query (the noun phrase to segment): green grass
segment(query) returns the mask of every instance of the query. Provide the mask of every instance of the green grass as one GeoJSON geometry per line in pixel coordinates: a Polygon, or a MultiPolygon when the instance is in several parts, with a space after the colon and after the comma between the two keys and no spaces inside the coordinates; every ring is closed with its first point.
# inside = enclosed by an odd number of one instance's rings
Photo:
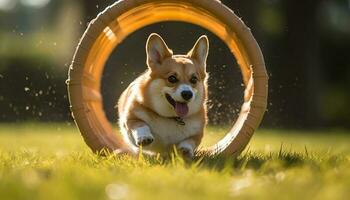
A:
{"type": "MultiPolygon", "coordinates": [[[[204,158],[188,164],[178,157],[167,160],[148,158],[133,159],[125,156],[119,157],[115,156],[99,157],[91,153],[83,141],[75,127],[62,124],[2,124],[0,128],[0,199],[40,199],[45,200],[96,199],[234,199],[347,199],[350,195],[350,135],[345,131],[338,130],[315,132],[275,130],[260,130],[254,136],[247,150],[239,158],[204,158]]],[[[204,145],[212,144],[224,134],[225,128],[208,128],[204,145]]]]}

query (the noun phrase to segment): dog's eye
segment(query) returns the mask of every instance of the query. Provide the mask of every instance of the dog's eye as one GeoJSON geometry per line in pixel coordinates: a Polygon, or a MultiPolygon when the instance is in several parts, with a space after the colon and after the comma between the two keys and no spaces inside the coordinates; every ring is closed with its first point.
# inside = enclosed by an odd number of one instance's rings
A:
{"type": "Polygon", "coordinates": [[[198,78],[196,76],[192,76],[192,79],[191,77],[190,81],[192,84],[196,84],[198,82],[198,78]]]}
{"type": "Polygon", "coordinates": [[[178,78],[177,80],[176,76],[172,75],[168,77],[168,82],[173,83],[173,84],[178,82],[178,78]]]}

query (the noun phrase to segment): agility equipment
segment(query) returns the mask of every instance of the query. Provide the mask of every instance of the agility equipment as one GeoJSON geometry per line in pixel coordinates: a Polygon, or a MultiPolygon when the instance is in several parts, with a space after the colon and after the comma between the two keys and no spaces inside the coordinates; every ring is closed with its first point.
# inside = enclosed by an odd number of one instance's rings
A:
{"type": "Polygon", "coordinates": [[[267,106],[268,86],[268,77],[262,53],[250,30],[234,12],[217,0],[121,0],[108,7],[90,22],[77,47],[73,60],[69,69],[69,76],[67,83],[72,115],[87,145],[95,152],[105,150],[119,152],[129,152],[129,148],[123,141],[121,135],[114,132],[110,123],[107,119],[103,110],[101,91],[101,78],[105,64],[111,53],[126,37],[135,31],[148,25],[160,22],[171,21],[187,22],[207,29],[224,41],[236,59],[240,67],[245,87],[244,101],[238,118],[228,134],[216,144],[198,152],[213,155],[221,154],[237,156],[243,151],[261,122],[267,106]]]}

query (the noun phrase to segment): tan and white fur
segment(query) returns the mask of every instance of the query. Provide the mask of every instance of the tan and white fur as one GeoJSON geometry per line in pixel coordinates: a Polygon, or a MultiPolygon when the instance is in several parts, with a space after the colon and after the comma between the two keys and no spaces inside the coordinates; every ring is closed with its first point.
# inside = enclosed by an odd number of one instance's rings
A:
{"type": "Polygon", "coordinates": [[[157,153],[162,154],[172,152],[174,145],[184,156],[193,157],[196,150],[201,141],[206,121],[207,80],[208,76],[206,72],[206,64],[209,48],[209,43],[206,36],[201,36],[190,51],[185,55],[173,55],[172,51],[158,34],[153,33],[149,37],[146,44],[147,62],[148,69],[134,81],[129,86],[122,94],[118,102],[119,120],[120,129],[126,143],[132,148],[135,153],[139,151],[141,145],[144,152],[157,153]]]}

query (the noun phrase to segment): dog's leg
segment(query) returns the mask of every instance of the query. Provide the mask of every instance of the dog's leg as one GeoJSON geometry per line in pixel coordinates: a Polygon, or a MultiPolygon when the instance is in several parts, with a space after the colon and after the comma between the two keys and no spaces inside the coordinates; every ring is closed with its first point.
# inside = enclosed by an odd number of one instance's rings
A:
{"type": "Polygon", "coordinates": [[[177,145],[177,148],[182,155],[189,158],[193,158],[194,156],[194,152],[196,147],[195,146],[195,141],[194,143],[193,139],[189,138],[190,139],[187,139],[181,142],[177,145]]]}
{"type": "Polygon", "coordinates": [[[184,140],[177,145],[177,149],[179,150],[182,155],[188,158],[193,158],[196,149],[200,143],[203,136],[203,134],[201,133],[188,138],[184,140]]]}
{"type": "Polygon", "coordinates": [[[140,120],[128,120],[126,124],[130,134],[136,146],[146,146],[151,144],[154,140],[154,138],[148,125],[144,122],[140,120]]]}

